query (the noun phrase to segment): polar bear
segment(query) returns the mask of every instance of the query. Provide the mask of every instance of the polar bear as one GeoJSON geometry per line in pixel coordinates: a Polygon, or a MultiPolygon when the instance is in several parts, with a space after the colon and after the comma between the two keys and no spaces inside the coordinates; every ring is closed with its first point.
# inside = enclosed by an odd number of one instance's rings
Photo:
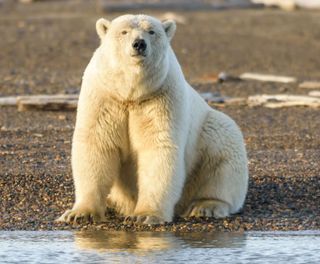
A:
{"type": "Polygon", "coordinates": [[[156,224],[172,221],[175,215],[186,217],[192,216],[221,218],[237,212],[243,205],[247,191],[248,179],[247,157],[242,134],[235,122],[228,116],[211,108],[186,81],[170,44],[176,29],[175,21],[161,21],[146,15],[123,15],[111,21],[101,18],[96,22],[96,29],[102,43],[95,52],[84,73],[80,95],[72,147],[72,166],[75,189],[75,203],[72,209],[65,212],[58,220],[68,222],[105,221],[106,206],[112,206],[129,221],[141,224],[156,224]]]}

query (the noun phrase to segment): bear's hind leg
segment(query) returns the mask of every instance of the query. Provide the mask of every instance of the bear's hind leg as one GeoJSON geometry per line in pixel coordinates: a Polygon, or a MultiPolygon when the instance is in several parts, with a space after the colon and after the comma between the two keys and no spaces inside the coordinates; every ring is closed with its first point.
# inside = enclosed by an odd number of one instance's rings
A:
{"type": "Polygon", "coordinates": [[[219,164],[213,165],[213,163],[207,162],[200,171],[200,175],[196,175],[198,181],[192,183],[197,185],[191,188],[197,190],[190,204],[181,216],[185,217],[189,217],[193,216],[198,217],[210,217],[221,218],[226,217],[233,213],[236,213],[242,207],[247,191],[247,169],[245,163],[241,164],[235,160],[231,160],[227,162],[223,161],[219,164]]]}
{"type": "Polygon", "coordinates": [[[200,139],[198,153],[200,154],[199,167],[190,177],[189,184],[191,185],[185,190],[192,190],[189,199],[190,202],[185,203],[186,210],[184,215],[191,216],[210,216],[218,218],[225,217],[240,210],[244,202],[247,191],[248,181],[248,173],[246,152],[242,135],[239,129],[232,119],[221,113],[215,112],[211,112],[208,116],[203,128],[200,139]]]}

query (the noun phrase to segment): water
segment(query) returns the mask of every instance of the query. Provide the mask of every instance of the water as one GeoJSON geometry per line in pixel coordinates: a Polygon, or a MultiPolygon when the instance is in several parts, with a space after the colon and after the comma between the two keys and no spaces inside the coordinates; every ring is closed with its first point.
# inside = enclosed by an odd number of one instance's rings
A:
{"type": "Polygon", "coordinates": [[[255,263],[286,263],[295,264],[320,263],[320,231],[286,232],[250,232],[242,234],[238,233],[193,233],[189,234],[157,233],[148,232],[142,233],[95,231],[76,232],[66,231],[0,231],[0,263],[131,263],[176,263],[255,263]]]}

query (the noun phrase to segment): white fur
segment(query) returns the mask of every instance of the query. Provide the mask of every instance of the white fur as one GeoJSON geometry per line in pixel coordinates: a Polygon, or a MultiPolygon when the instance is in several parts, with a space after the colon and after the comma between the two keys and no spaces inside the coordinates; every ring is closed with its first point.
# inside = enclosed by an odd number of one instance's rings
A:
{"type": "Polygon", "coordinates": [[[241,133],[234,121],[224,114],[210,108],[192,87],[186,82],[178,62],[170,45],[176,27],[173,21],[160,22],[154,18],[143,15],[126,15],[117,18],[111,22],[101,19],[97,21],[97,32],[101,39],[101,45],[96,51],[85,71],[80,96],[72,150],[72,165],[76,194],[76,201],[72,210],[68,210],[59,220],[68,222],[79,219],[86,220],[92,217],[96,220],[103,220],[106,204],[113,206],[123,215],[138,216],[138,221],[145,223],[157,223],[165,221],[172,221],[174,214],[189,216],[206,216],[223,217],[236,212],[242,207],[247,191],[248,174],[246,153],[241,133]],[[137,38],[143,38],[147,44],[146,57],[133,57],[132,42],[137,38]],[[152,29],[156,34],[149,34],[152,29]]]}

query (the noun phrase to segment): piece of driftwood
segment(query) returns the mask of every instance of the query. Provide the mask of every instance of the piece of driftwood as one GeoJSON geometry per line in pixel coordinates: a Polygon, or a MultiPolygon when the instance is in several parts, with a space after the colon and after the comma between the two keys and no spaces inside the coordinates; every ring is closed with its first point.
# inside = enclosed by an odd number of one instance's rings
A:
{"type": "Polygon", "coordinates": [[[75,94],[57,94],[55,95],[30,95],[16,96],[0,97],[0,106],[15,106],[21,103],[22,102],[32,101],[36,101],[40,102],[41,101],[45,101],[47,102],[51,100],[77,100],[79,95],[75,94]]]}
{"type": "Polygon", "coordinates": [[[19,96],[17,99],[18,112],[19,111],[38,110],[63,111],[69,110],[73,110],[77,108],[78,99],[78,95],[68,95],[62,94],[60,95],[43,95],[23,96],[19,96]]]}
{"type": "Polygon", "coordinates": [[[72,110],[77,108],[78,95],[74,94],[70,95],[64,94],[58,94],[56,95],[36,95],[14,96],[4,97],[0,98],[0,106],[17,106],[19,111],[36,110],[72,110]]]}
{"type": "Polygon", "coordinates": [[[306,81],[302,82],[300,85],[299,83],[299,88],[310,89],[319,89],[320,87],[320,82],[316,81],[306,81]]]}
{"type": "MultiPolygon", "coordinates": [[[[29,4],[35,2],[40,2],[51,1],[53,0],[19,0],[19,2],[25,4],[29,4]]],[[[65,1],[63,0],[59,0],[60,1],[65,1]]],[[[56,1],[58,1],[56,0],[54,0],[56,1]]]]}
{"type": "Polygon", "coordinates": [[[311,91],[307,94],[310,96],[316,97],[320,97],[320,91],[311,91]]]}
{"type": "Polygon", "coordinates": [[[44,94],[40,94],[38,95],[21,95],[16,97],[18,102],[21,100],[36,100],[34,99],[43,100],[57,99],[74,100],[79,98],[79,94],[56,94],[52,95],[44,94]]]}
{"type": "Polygon", "coordinates": [[[306,106],[310,107],[319,108],[320,106],[320,98],[309,96],[291,95],[281,94],[277,94],[275,95],[261,95],[249,96],[247,102],[249,106],[262,106],[270,108],[292,107],[293,106],[306,106]]]}
{"type": "Polygon", "coordinates": [[[8,96],[10,97],[4,97],[0,98],[0,106],[15,106],[17,103],[17,97],[13,96],[8,96]]]}
{"type": "Polygon", "coordinates": [[[296,82],[296,78],[292,77],[284,76],[280,76],[263,74],[255,73],[244,73],[239,76],[239,77],[244,80],[253,80],[269,82],[273,82],[288,83],[296,82]]]}
{"type": "Polygon", "coordinates": [[[253,3],[247,0],[231,0],[226,2],[222,1],[200,1],[184,0],[168,1],[168,0],[152,2],[126,2],[118,1],[100,0],[98,2],[98,6],[102,11],[111,12],[120,12],[137,10],[159,10],[182,11],[216,10],[220,10],[234,8],[260,8],[264,6],[262,5],[253,3]]]}
{"type": "Polygon", "coordinates": [[[75,110],[77,107],[77,100],[71,100],[57,99],[43,100],[34,99],[30,100],[23,100],[19,101],[18,106],[18,111],[38,110],[57,111],[66,111],[75,110]]]}
{"type": "Polygon", "coordinates": [[[250,0],[254,3],[263,4],[266,6],[270,7],[278,7],[282,9],[287,11],[291,11],[297,8],[314,9],[320,9],[320,1],[318,0],[250,0]]]}

